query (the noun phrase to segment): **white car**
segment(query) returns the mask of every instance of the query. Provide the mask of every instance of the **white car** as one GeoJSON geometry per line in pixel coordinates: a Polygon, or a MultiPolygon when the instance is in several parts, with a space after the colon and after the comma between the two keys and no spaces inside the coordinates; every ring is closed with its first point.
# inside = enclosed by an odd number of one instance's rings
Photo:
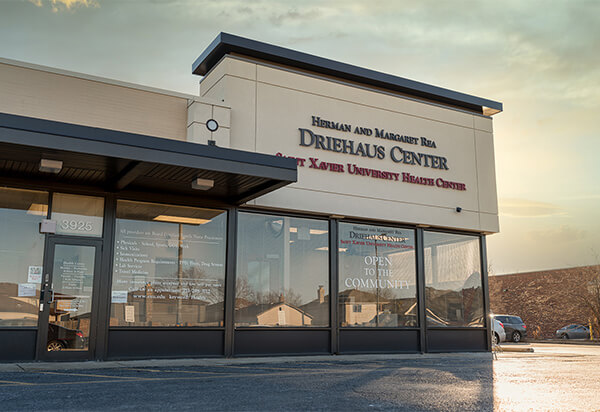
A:
{"type": "Polygon", "coordinates": [[[495,344],[506,341],[506,335],[503,324],[499,321],[496,319],[492,317],[493,328],[492,333],[493,331],[492,338],[492,343],[495,344]]]}

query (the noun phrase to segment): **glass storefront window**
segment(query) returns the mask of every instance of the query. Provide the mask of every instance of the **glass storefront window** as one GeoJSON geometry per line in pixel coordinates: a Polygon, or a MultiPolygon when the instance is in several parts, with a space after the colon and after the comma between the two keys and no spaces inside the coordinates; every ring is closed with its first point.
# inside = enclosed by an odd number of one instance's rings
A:
{"type": "Polygon", "coordinates": [[[48,192],[4,188],[0,188],[0,327],[29,326],[37,326],[39,296],[43,275],[44,235],[40,234],[39,227],[41,221],[47,217],[48,209],[48,192]]]}
{"type": "Polygon", "coordinates": [[[56,221],[56,234],[78,236],[102,237],[103,227],[104,199],[101,197],[96,197],[70,194],[54,193],[52,200],[52,210],[51,219],[56,221]]]}
{"type": "Polygon", "coordinates": [[[110,326],[223,326],[226,241],[226,212],[217,210],[119,200],[117,204],[110,326]]]}
{"type": "Polygon", "coordinates": [[[484,323],[483,295],[480,256],[479,238],[474,236],[433,232],[425,231],[424,238],[425,274],[426,282],[426,313],[428,327],[483,327],[484,323]]]}
{"type": "Polygon", "coordinates": [[[248,213],[239,213],[239,220],[235,315],[235,326],[308,327],[329,326],[329,292],[328,283],[329,273],[328,250],[329,234],[327,221],[248,213]]]}
{"type": "Polygon", "coordinates": [[[398,228],[346,223],[339,223],[339,319],[341,327],[418,327],[417,306],[415,239],[414,230],[398,228]]]}

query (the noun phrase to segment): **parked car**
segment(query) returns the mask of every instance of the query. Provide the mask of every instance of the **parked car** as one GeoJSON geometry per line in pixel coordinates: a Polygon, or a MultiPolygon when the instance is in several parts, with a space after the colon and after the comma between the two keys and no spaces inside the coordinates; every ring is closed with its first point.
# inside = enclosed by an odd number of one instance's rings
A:
{"type": "Polygon", "coordinates": [[[497,345],[501,342],[507,341],[506,340],[506,335],[504,327],[502,323],[493,317],[492,320],[493,328],[492,343],[497,345]]]}
{"type": "Polygon", "coordinates": [[[590,334],[589,329],[583,325],[575,324],[570,324],[572,325],[565,326],[556,331],[556,337],[563,339],[585,339],[589,338],[590,334]]]}
{"type": "Polygon", "coordinates": [[[507,339],[514,342],[519,342],[526,338],[527,334],[527,327],[524,323],[520,317],[512,315],[494,315],[494,318],[503,324],[507,339]]]}
{"type": "Polygon", "coordinates": [[[86,339],[81,331],[76,329],[69,329],[56,324],[49,323],[48,328],[48,336],[47,351],[60,351],[64,349],[83,349],[86,345],[86,339]]]}

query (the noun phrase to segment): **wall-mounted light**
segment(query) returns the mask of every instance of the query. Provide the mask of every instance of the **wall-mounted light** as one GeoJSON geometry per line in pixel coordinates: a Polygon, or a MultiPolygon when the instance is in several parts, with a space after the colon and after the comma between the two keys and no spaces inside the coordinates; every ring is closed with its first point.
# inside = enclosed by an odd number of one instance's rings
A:
{"type": "Polygon", "coordinates": [[[210,119],[206,122],[206,126],[209,131],[214,132],[218,129],[219,125],[217,121],[213,119],[210,119]]]}
{"type": "Polygon", "coordinates": [[[455,209],[457,213],[461,213],[462,209],[461,207],[456,207],[456,209],[455,209]]]}
{"type": "Polygon", "coordinates": [[[153,220],[157,221],[175,223],[187,224],[196,225],[201,225],[211,221],[207,219],[188,217],[179,216],[163,215],[159,215],[153,218],[153,220]]]}
{"type": "Polygon", "coordinates": [[[57,174],[61,171],[63,166],[63,162],[62,161],[46,159],[41,159],[40,161],[39,170],[40,172],[44,172],[57,174]]]}
{"type": "Polygon", "coordinates": [[[205,179],[197,178],[191,183],[191,187],[196,190],[208,190],[214,187],[214,180],[209,179],[205,179]]]}
{"type": "Polygon", "coordinates": [[[48,212],[48,204],[32,203],[28,209],[26,213],[29,215],[43,216],[46,217],[48,212]]]}

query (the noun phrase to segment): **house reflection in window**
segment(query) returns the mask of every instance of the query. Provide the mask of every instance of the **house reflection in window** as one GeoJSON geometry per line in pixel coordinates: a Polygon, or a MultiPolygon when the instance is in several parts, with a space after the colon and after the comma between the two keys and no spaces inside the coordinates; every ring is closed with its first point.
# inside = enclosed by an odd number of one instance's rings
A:
{"type": "Polygon", "coordinates": [[[240,213],[239,218],[237,277],[236,281],[235,322],[236,326],[302,327],[329,326],[328,269],[328,221],[248,213],[240,213]]]}
{"type": "Polygon", "coordinates": [[[339,321],[341,327],[418,327],[416,304],[416,267],[414,230],[399,228],[347,223],[340,223],[339,228],[339,265],[340,269],[339,288],[339,321]]]}

